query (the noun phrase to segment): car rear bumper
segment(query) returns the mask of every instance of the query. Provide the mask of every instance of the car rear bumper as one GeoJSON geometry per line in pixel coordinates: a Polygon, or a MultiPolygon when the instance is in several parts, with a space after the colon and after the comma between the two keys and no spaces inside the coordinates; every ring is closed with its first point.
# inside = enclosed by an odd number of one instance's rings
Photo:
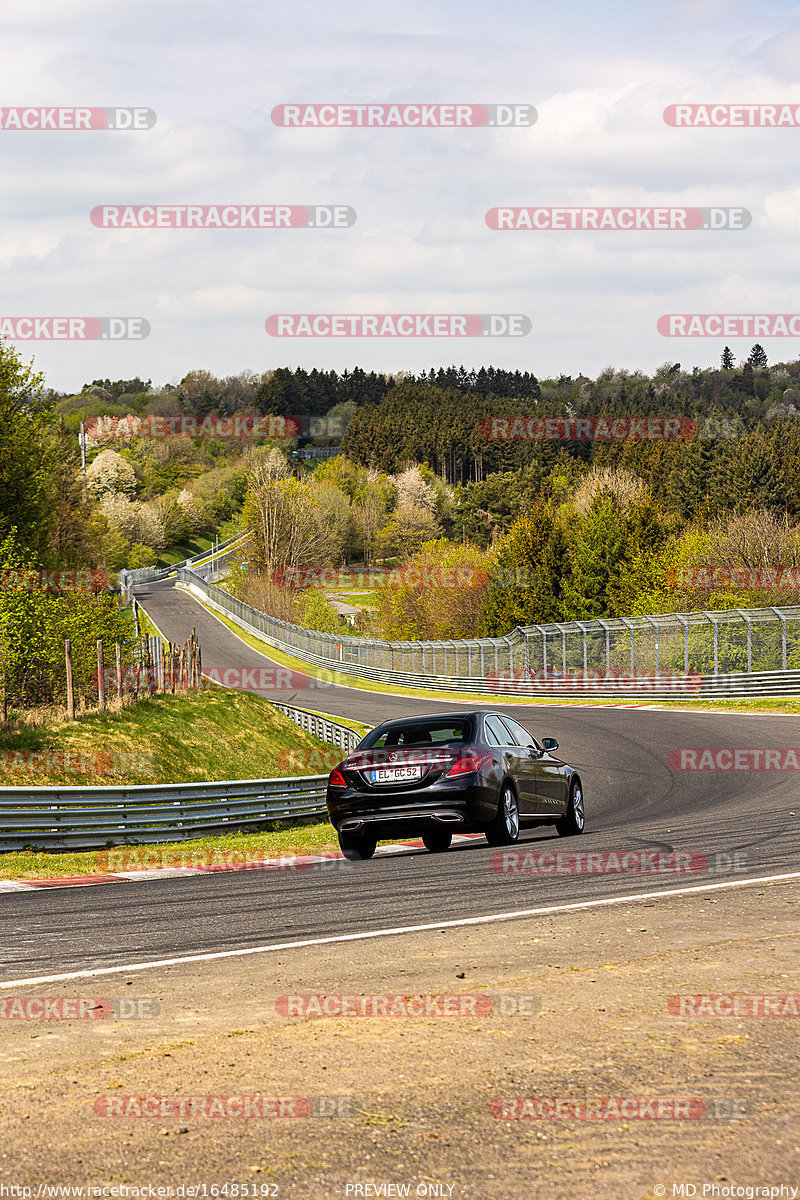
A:
{"type": "Polygon", "coordinates": [[[373,792],[367,793],[349,789],[339,794],[328,795],[328,810],[331,822],[338,831],[353,834],[367,834],[380,838],[419,834],[431,828],[449,829],[455,832],[482,832],[496,814],[498,801],[496,790],[488,786],[455,787],[451,786],[426,789],[422,795],[410,793],[383,798],[373,792]]]}

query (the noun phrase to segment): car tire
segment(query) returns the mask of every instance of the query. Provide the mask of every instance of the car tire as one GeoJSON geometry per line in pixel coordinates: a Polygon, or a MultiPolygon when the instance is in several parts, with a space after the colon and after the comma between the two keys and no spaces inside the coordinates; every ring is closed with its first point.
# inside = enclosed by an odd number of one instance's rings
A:
{"type": "Polygon", "coordinates": [[[582,786],[579,780],[573,780],[570,789],[569,799],[565,816],[555,823],[557,833],[561,836],[576,836],[582,834],[585,828],[585,813],[582,786]]]}
{"type": "Polygon", "coordinates": [[[427,850],[435,853],[447,851],[451,845],[453,836],[451,831],[443,829],[433,829],[423,832],[421,836],[424,845],[427,850]]]}
{"type": "Polygon", "coordinates": [[[520,827],[519,809],[517,796],[513,786],[507,781],[501,791],[497,815],[485,831],[486,841],[492,846],[499,846],[511,844],[518,840],[520,827]]]}
{"type": "Polygon", "coordinates": [[[339,831],[338,838],[341,851],[345,858],[350,861],[367,860],[374,856],[377,844],[377,838],[359,837],[339,831]]]}

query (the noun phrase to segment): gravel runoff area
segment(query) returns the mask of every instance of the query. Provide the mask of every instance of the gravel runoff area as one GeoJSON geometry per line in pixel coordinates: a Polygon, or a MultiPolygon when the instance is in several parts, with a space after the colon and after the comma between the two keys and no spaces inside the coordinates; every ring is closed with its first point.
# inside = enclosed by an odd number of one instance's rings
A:
{"type": "Polygon", "coordinates": [[[781,1197],[800,1186],[797,998],[800,883],[764,884],[488,924],[147,969],[52,984],[0,988],[0,1053],[7,1081],[0,1097],[0,1184],[57,1184],[109,1186],[172,1188],[161,1196],[213,1196],[212,1185],[237,1184],[240,1195],[299,1197],[450,1196],[481,1198],[546,1197],[550,1200],[654,1200],[665,1195],[746,1196],[748,1187],[773,1187],[781,1197]],[[60,1000],[93,997],[102,1019],[57,1019],[76,1011],[60,1000]],[[40,997],[51,997],[50,1020],[32,1019],[40,997]],[[419,995],[460,999],[414,1001],[419,995]]]}

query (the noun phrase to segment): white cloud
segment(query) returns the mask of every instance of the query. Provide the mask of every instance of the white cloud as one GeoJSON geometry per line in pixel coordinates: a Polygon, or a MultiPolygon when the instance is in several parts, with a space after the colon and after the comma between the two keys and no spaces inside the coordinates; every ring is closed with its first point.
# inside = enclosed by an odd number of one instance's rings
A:
{"type": "MultiPolygon", "coordinates": [[[[0,249],[5,314],[142,315],[154,328],[147,342],[94,345],[28,344],[53,385],[67,390],[95,377],[137,374],[162,382],[201,365],[222,374],[289,363],[320,367],[415,368],[454,361],[569,374],[597,371],[610,360],[633,369],[664,361],[716,362],[715,342],[669,343],[655,332],[657,316],[669,311],[792,310],[796,301],[792,241],[798,231],[794,157],[798,130],[671,129],[661,119],[666,104],[707,100],[800,100],[794,67],[798,36],[789,4],[730,0],[554,5],[513,0],[492,8],[472,0],[415,0],[409,5],[295,3],[155,3],[33,0],[5,16],[1,58],[5,104],[140,105],[157,110],[156,128],[143,133],[0,133],[0,249]],[[263,328],[267,314],[282,311],[525,312],[535,327],[528,339],[411,342],[269,339],[263,328]],[[292,130],[273,127],[269,114],[275,104],[296,100],[525,102],[536,104],[540,120],[531,130],[292,130]],[[729,233],[496,233],[484,225],[485,210],[497,204],[627,204],[743,205],[754,214],[749,230],[729,233]],[[350,230],[118,231],[92,228],[88,213],[99,203],[346,203],[356,208],[359,221],[350,230]]],[[[770,359],[797,354],[795,343],[774,344],[770,359]]]]}

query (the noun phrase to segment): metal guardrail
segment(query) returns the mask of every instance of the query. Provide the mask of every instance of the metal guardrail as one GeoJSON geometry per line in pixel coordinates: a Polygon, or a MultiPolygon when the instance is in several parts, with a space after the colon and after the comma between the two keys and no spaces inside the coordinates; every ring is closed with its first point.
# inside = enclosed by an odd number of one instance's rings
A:
{"type": "Polygon", "coordinates": [[[271,702],[273,707],[282,712],[301,727],[330,745],[337,746],[348,752],[354,749],[362,739],[363,735],[347,726],[341,724],[322,714],[312,712],[281,703],[271,702]]]}
{"type": "Polygon", "coordinates": [[[157,569],[151,566],[129,570],[123,569],[119,572],[120,588],[125,597],[129,599],[132,588],[138,584],[145,582],[156,582],[167,578],[181,568],[196,566],[200,566],[207,560],[212,560],[218,556],[220,552],[224,552],[234,547],[238,543],[243,545],[248,536],[246,532],[234,535],[212,549],[206,550],[188,558],[164,568],[157,569]]]}
{"type": "Polygon", "coordinates": [[[325,815],[326,775],[278,779],[122,787],[50,787],[0,788],[0,851],[34,847],[47,850],[99,848],[114,844],[137,844],[184,840],[210,834],[261,827],[264,823],[290,818],[325,815]]]}
{"type": "Polygon", "coordinates": [[[205,603],[263,642],[334,674],[344,684],[348,676],[417,688],[507,697],[604,698],[668,700],[800,695],[800,607],[665,614],[632,618],[601,619],[519,627],[506,637],[439,642],[394,642],[313,631],[278,620],[238,600],[191,569],[177,570],[177,582],[186,586],[205,603]]]}
{"type": "MultiPolygon", "coordinates": [[[[328,775],[184,784],[100,787],[0,787],[0,851],[27,849],[91,849],[116,844],[138,844],[185,840],[209,834],[261,827],[264,823],[302,817],[326,817],[325,797],[328,775]]],[[[274,705],[290,719],[322,740],[350,752],[361,739],[361,734],[323,715],[281,704],[274,705]]]]}

